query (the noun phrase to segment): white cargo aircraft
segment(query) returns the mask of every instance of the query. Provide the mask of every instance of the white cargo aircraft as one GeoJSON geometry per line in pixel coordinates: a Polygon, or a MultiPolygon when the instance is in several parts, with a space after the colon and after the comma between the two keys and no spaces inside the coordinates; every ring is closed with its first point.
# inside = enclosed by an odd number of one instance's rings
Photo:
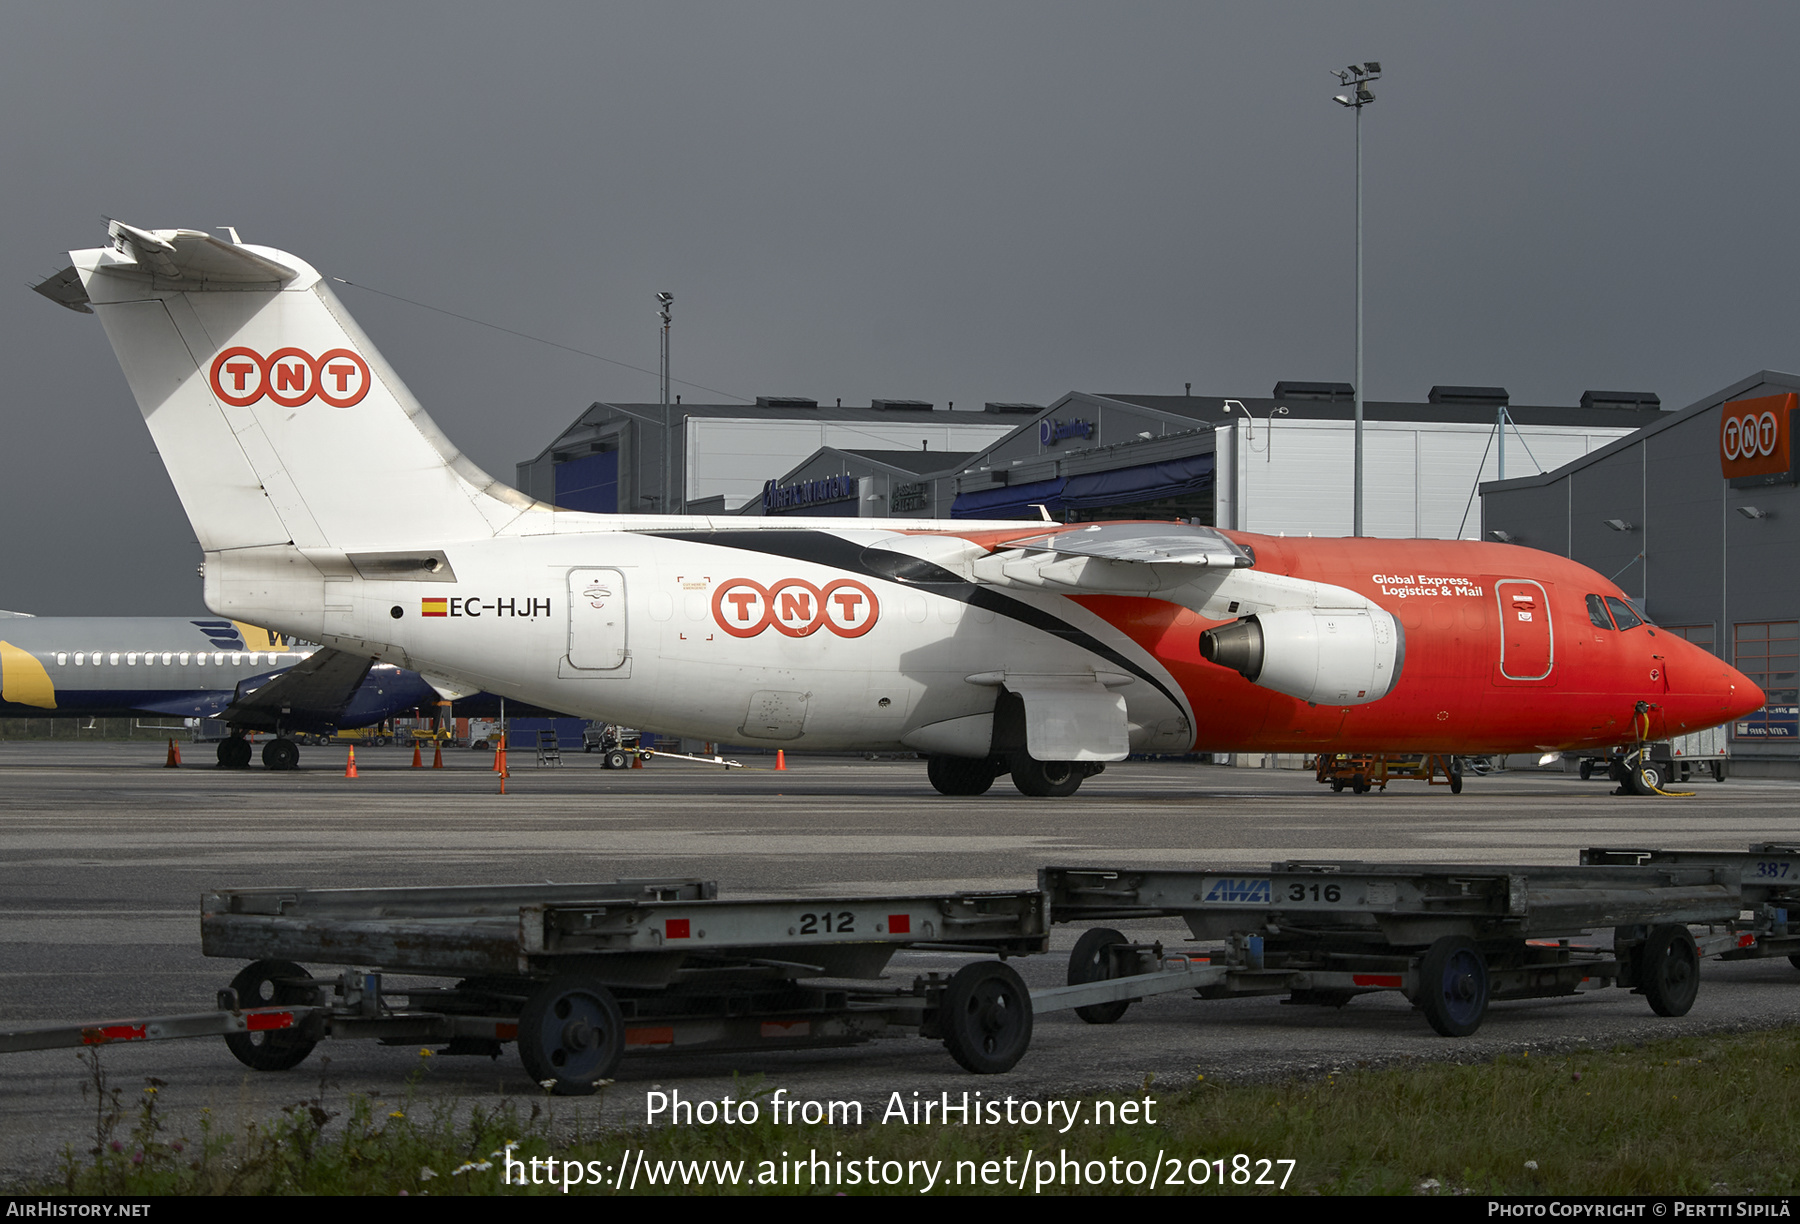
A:
{"type": "MultiPolygon", "coordinates": [[[[72,252],[73,265],[37,287],[62,305],[99,314],[205,554],[204,602],[215,612],[421,672],[446,697],[484,690],[541,706],[670,733],[769,747],[923,751],[932,783],[945,794],[981,794],[1003,772],[1027,795],[1062,795],[1127,753],[1211,749],[1488,751],[1619,740],[1643,680],[1617,641],[1588,652],[1583,692],[1544,692],[1556,660],[1526,676],[1519,660],[1554,649],[1548,589],[1619,593],[1591,570],[1526,549],[1432,541],[1283,541],[1163,522],[1105,525],[604,515],[557,510],[482,473],[440,432],[309,264],[289,254],[182,229],[148,231],[113,222],[108,247],[72,252]],[[1406,620],[1370,596],[1395,574],[1455,597],[1469,632],[1406,620]],[[1547,603],[1518,645],[1498,635],[1511,610],[1486,605],[1531,594],[1547,603]],[[1389,702],[1404,663],[1421,674],[1389,702]],[[1493,649],[1503,658],[1489,690],[1493,649]]],[[[1701,651],[1670,664],[1653,702],[1658,725],[1714,725],[1762,701],[1754,686],[1701,651]]]]}

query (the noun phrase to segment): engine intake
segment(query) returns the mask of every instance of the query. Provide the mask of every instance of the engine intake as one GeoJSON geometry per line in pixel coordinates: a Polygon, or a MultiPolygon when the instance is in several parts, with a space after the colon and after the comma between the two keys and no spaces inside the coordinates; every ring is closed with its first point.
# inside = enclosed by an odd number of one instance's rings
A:
{"type": "Polygon", "coordinates": [[[1356,705],[1376,701],[1391,691],[1399,678],[1404,659],[1404,632],[1396,619],[1384,610],[1372,607],[1363,609],[1291,609],[1257,614],[1201,633],[1199,646],[1205,660],[1234,670],[1252,683],[1313,703],[1356,705]]]}

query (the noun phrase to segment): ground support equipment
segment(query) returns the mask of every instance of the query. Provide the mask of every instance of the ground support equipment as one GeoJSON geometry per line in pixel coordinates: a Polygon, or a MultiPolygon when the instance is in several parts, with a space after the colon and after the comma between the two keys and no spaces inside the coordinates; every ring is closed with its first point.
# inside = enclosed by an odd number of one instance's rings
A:
{"type": "Polygon", "coordinates": [[[1589,848],[1580,854],[1583,864],[1620,864],[1659,867],[1709,867],[1738,872],[1742,894],[1742,909],[1722,930],[1727,937],[1716,954],[1720,960],[1758,959],[1785,956],[1800,970],[1800,843],[1752,843],[1746,852],[1589,848]]]}
{"type": "Polygon", "coordinates": [[[1378,754],[1321,754],[1316,758],[1315,775],[1317,782],[1330,785],[1335,794],[1349,788],[1354,794],[1363,794],[1374,788],[1384,791],[1390,781],[1403,780],[1422,781],[1431,786],[1448,786],[1453,794],[1460,794],[1463,786],[1462,764],[1456,757],[1436,754],[1391,756],[1378,754]]]}
{"type": "Polygon", "coordinates": [[[928,973],[903,986],[875,985],[896,950],[919,949],[1003,957],[1043,952],[1048,948],[1048,915],[1042,894],[1031,890],[904,896],[719,900],[715,884],[691,878],[542,886],[218,891],[202,898],[202,952],[251,961],[220,994],[216,1012],[0,1031],[0,1052],[223,1034],[236,1058],[256,1070],[296,1067],[324,1038],[370,1037],[392,1045],[444,1044],[438,1054],[495,1056],[514,1040],[528,1076],[557,1094],[590,1094],[626,1054],[840,1046],[907,1032],[940,1039],[960,1065],[979,1074],[1009,1070],[1030,1045],[1033,1007],[1024,983],[1004,960],[975,961],[952,974],[928,973]],[[388,981],[389,975],[447,979],[455,984],[423,986],[388,981]],[[330,977],[313,977],[302,964],[351,966],[330,977]]]}
{"type": "Polygon", "coordinates": [[[1108,1003],[1077,1009],[1089,1023],[1110,1023],[1123,1015],[1130,1002],[1157,993],[1192,988],[1201,999],[1284,993],[1290,1003],[1342,1006],[1359,994],[1397,989],[1445,1036],[1469,1036],[1479,1028],[1490,1000],[1551,997],[1603,986],[1623,986],[1643,994],[1659,1016],[1685,1015],[1697,995],[1700,951],[1688,925],[1728,922],[1742,905],[1737,868],[1702,866],[1503,867],[1286,861],[1264,871],[1239,867],[1186,869],[1044,868],[1038,878],[1057,923],[1178,916],[1207,948],[1169,958],[1160,944],[1138,944],[1113,928],[1091,928],[1078,942],[1069,967],[1070,983],[1106,982],[1115,989],[1108,1003]],[[1611,927],[1612,947],[1584,947],[1573,941],[1590,930],[1611,927]]]}

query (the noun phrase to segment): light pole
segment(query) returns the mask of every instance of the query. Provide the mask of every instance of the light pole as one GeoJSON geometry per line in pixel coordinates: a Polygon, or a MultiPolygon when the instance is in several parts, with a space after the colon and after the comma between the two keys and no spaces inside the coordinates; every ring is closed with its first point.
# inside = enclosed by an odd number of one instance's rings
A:
{"type": "Polygon", "coordinates": [[[660,291],[657,295],[661,324],[660,350],[661,366],[661,461],[661,506],[663,514],[670,513],[672,504],[671,491],[672,446],[670,412],[670,336],[672,293],[660,291]]]}
{"type": "Polygon", "coordinates": [[[1356,159],[1355,178],[1356,250],[1355,273],[1356,318],[1354,402],[1354,487],[1353,536],[1364,536],[1364,435],[1363,304],[1363,268],[1360,121],[1362,107],[1376,100],[1367,84],[1379,78],[1381,70],[1379,62],[1365,62],[1362,66],[1352,65],[1344,70],[1332,70],[1342,85],[1355,85],[1350,95],[1338,95],[1333,99],[1340,105],[1354,110],[1356,159]]]}

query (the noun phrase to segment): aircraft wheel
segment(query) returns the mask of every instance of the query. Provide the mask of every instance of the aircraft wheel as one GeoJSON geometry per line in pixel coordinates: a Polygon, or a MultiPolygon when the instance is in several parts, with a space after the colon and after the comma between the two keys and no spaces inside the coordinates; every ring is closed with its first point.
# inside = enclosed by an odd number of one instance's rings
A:
{"type": "Polygon", "coordinates": [[[927,759],[927,778],[939,793],[948,796],[978,796],[987,792],[991,787],[997,774],[988,758],[965,758],[942,754],[930,754],[927,759]]]}
{"type": "MultiPolygon", "coordinates": [[[[1096,928],[1087,931],[1079,938],[1070,956],[1067,972],[1067,984],[1076,985],[1110,979],[1115,976],[1114,963],[1109,951],[1112,946],[1131,942],[1121,933],[1114,929],[1096,928]]],[[[1075,1008],[1075,1014],[1089,1024],[1112,1024],[1122,1017],[1130,1005],[1130,1000],[1120,1000],[1075,1008]]]]}
{"type": "Polygon", "coordinates": [[[622,1014],[609,989],[581,975],[567,974],[552,979],[526,1001],[519,1018],[518,1039],[520,1059],[531,1078],[560,1096],[590,1095],[597,1090],[599,1080],[610,1077],[623,1055],[625,1041],[622,1014]]]}
{"type": "Polygon", "coordinates": [[[603,764],[606,769],[621,770],[628,768],[629,762],[628,754],[619,749],[613,749],[606,753],[603,764]]]}
{"type": "Polygon", "coordinates": [[[1076,763],[1063,761],[1039,761],[1020,751],[1011,757],[1011,774],[1015,787],[1023,794],[1033,797],[1066,797],[1074,794],[1086,775],[1076,763]]]}
{"type": "Polygon", "coordinates": [[[1675,1017],[1685,1015],[1695,1002],[1699,986],[1699,956],[1693,936],[1684,925],[1661,925],[1653,928],[1638,953],[1639,987],[1655,1013],[1660,1016],[1675,1017]]]}
{"type": "MultiPolygon", "coordinates": [[[[299,965],[281,960],[258,960],[240,971],[232,980],[230,988],[236,995],[240,1008],[311,1004],[316,997],[314,989],[296,984],[295,979],[311,980],[311,975],[299,965]]],[[[246,1066],[259,1071],[285,1071],[299,1065],[315,1047],[316,1040],[303,1036],[295,1028],[269,1031],[227,1034],[224,1039],[232,1055],[246,1066]]]]}
{"type": "Polygon", "coordinates": [[[265,745],[262,756],[265,767],[274,771],[288,771],[296,769],[299,755],[297,746],[290,739],[278,738],[265,745]]]}
{"type": "Polygon", "coordinates": [[[217,765],[222,768],[245,768],[249,766],[252,754],[251,746],[244,737],[234,735],[220,741],[217,750],[217,765]]]}
{"type": "Polygon", "coordinates": [[[1790,963],[1795,969],[1800,970],[1800,954],[1793,954],[1788,957],[1790,963]]]}
{"type": "Polygon", "coordinates": [[[939,1025],[945,1047],[960,1066],[975,1074],[994,1074],[1010,1070],[1029,1047],[1033,1024],[1029,992],[1015,970],[996,960],[965,965],[947,984],[939,1006],[939,1025]]]}
{"type": "Polygon", "coordinates": [[[1419,1004],[1432,1028],[1443,1037],[1462,1037],[1472,1035],[1480,1026],[1488,1004],[1488,974],[1485,958],[1475,942],[1463,936],[1444,936],[1437,940],[1426,953],[1419,966],[1419,1004]]]}
{"type": "Polygon", "coordinates": [[[1660,769],[1652,762],[1640,762],[1630,767],[1627,782],[1633,794],[1645,797],[1655,795],[1662,786],[1663,778],[1660,769]]]}

